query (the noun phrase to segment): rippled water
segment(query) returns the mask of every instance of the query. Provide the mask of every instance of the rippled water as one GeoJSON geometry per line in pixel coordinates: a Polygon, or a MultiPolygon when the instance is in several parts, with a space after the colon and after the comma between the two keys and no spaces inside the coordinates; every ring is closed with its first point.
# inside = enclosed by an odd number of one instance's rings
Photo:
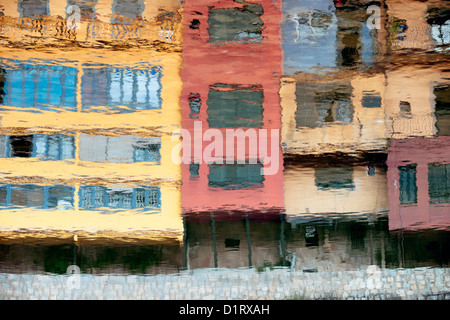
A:
{"type": "MultiPolygon", "coordinates": [[[[259,273],[281,270],[294,274],[344,272],[363,270],[394,270],[436,268],[448,275],[450,235],[450,97],[449,52],[450,30],[448,5],[442,1],[371,1],[221,0],[214,1],[54,0],[0,1],[0,271],[6,283],[23,274],[63,276],[75,265],[82,275],[170,275],[206,270],[227,270],[232,274],[249,267],[259,273]],[[249,135],[234,138],[227,135],[230,129],[241,129],[249,135]],[[183,161],[177,158],[183,139],[183,161]],[[201,157],[214,154],[213,161],[201,157]]],[[[48,298],[48,293],[14,290],[3,286],[1,298],[48,298]]],[[[450,285],[444,276],[444,286],[420,293],[420,284],[402,299],[450,292],[450,285]]],[[[325,288],[322,297],[336,294],[333,288],[325,288]]]]}

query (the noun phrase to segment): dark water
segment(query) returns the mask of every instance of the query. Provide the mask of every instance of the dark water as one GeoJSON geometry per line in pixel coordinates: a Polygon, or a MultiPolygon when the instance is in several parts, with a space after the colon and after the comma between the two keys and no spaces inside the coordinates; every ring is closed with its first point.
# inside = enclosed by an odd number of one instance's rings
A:
{"type": "Polygon", "coordinates": [[[309,271],[358,270],[374,265],[384,268],[448,267],[450,251],[450,142],[449,9],[444,1],[406,1],[404,7],[393,1],[190,1],[155,1],[152,8],[141,1],[0,1],[0,184],[0,273],[65,274],[69,265],[76,265],[86,274],[167,274],[204,268],[280,268],[309,271]],[[173,130],[183,128],[193,134],[195,123],[201,123],[204,129],[278,129],[279,169],[272,175],[261,175],[262,163],[174,163],[170,157],[177,141],[171,139],[173,130]],[[80,7],[80,29],[70,30],[65,12],[69,4],[80,7]],[[379,9],[379,28],[369,27],[369,4],[379,9]]]}

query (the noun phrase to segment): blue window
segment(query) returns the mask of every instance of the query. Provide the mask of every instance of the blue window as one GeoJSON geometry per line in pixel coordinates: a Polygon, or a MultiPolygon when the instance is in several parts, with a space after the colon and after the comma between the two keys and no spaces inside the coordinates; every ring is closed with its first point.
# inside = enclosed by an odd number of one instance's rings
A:
{"type": "Polygon", "coordinates": [[[63,110],[76,111],[76,94],[77,72],[74,68],[62,66],[46,64],[35,64],[6,59],[0,59],[0,67],[3,69],[1,82],[3,82],[2,89],[3,97],[0,101],[2,105],[16,107],[24,108],[28,111],[50,110],[57,111],[63,110]]]}
{"type": "Polygon", "coordinates": [[[17,135],[13,136],[8,136],[4,135],[0,136],[0,157],[10,158],[11,157],[38,157],[44,160],[58,160],[71,159],[75,158],[75,140],[73,136],[58,134],[47,135],[43,134],[36,134],[34,135],[29,135],[21,136],[17,135]]]}
{"type": "Polygon", "coordinates": [[[97,68],[85,67],[82,82],[82,111],[101,111],[104,109],[99,107],[107,107],[107,110],[118,112],[131,112],[141,110],[159,109],[162,107],[161,92],[161,83],[162,73],[161,68],[153,67],[144,70],[128,68],[123,68],[103,67],[97,68]]]}
{"type": "Polygon", "coordinates": [[[119,188],[99,186],[82,186],[79,191],[80,203],[79,201],[80,208],[92,210],[103,208],[120,209],[142,209],[147,210],[160,208],[161,202],[160,187],[119,188]]]}
{"type": "Polygon", "coordinates": [[[398,166],[399,173],[400,195],[399,194],[400,199],[400,203],[406,205],[413,204],[417,204],[417,190],[418,192],[417,185],[417,164],[411,164],[404,166],[398,166]]]}

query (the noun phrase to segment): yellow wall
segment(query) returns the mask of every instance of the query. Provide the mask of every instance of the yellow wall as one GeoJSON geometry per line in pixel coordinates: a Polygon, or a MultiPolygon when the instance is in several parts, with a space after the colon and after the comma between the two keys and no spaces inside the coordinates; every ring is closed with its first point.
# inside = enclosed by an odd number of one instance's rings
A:
{"type": "Polygon", "coordinates": [[[388,209],[388,200],[386,190],[387,179],[386,174],[377,167],[375,176],[369,176],[366,171],[367,166],[354,166],[353,177],[354,190],[340,189],[335,189],[319,190],[315,184],[315,169],[307,167],[287,168],[284,173],[284,188],[286,212],[288,219],[297,216],[308,217],[327,216],[334,213],[352,213],[357,215],[364,214],[376,214],[388,209]]]}
{"type": "Polygon", "coordinates": [[[416,136],[430,137],[436,133],[435,120],[435,97],[433,93],[433,88],[437,82],[444,81],[444,75],[438,67],[434,68],[422,68],[414,66],[406,66],[386,73],[387,82],[386,91],[386,115],[391,124],[388,135],[393,138],[399,139],[416,136]],[[411,112],[407,113],[401,112],[400,107],[400,101],[410,102],[411,112]]]}

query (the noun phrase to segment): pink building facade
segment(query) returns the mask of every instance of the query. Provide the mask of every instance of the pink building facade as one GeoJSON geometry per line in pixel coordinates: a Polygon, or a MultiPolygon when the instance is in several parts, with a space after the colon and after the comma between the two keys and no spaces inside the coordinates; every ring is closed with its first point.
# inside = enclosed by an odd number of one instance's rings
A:
{"type": "Polygon", "coordinates": [[[448,230],[450,226],[450,197],[449,193],[450,171],[450,136],[437,136],[432,138],[420,138],[396,140],[392,139],[387,161],[388,169],[387,177],[388,181],[389,207],[389,230],[401,229],[406,230],[414,230],[438,228],[448,230]]]}
{"type": "Polygon", "coordinates": [[[217,218],[233,219],[251,211],[250,218],[276,218],[283,209],[283,166],[280,142],[281,110],[279,94],[282,59],[280,39],[281,4],[270,0],[254,1],[221,0],[211,1],[187,0],[184,5],[184,40],[183,51],[184,67],[181,71],[184,87],[181,99],[182,117],[182,127],[189,132],[190,139],[183,138],[183,142],[190,141],[190,153],[186,147],[182,154],[190,161],[183,161],[182,207],[184,213],[202,215],[214,211],[217,218]],[[204,135],[212,130],[223,137],[222,152],[213,152],[217,159],[223,159],[223,163],[212,163],[205,158],[198,159],[194,157],[201,150],[201,156],[211,143],[204,135]],[[244,147],[242,136],[236,140],[227,134],[227,129],[235,132],[240,129],[247,134],[251,132],[255,140],[248,138],[244,147]],[[226,148],[234,142],[234,156],[232,163],[225,163],[226,148]],[[261,149],[264,143],[272,163],[261,161],[261,149]],[[273,171],[268,174],[261,174],[261,169],[273,171]],[[255,141],[257,145],[257,154],[251,152],[255,150],[255,141]],[[239,159],[245,163],[237,163],[239,159]]]}

